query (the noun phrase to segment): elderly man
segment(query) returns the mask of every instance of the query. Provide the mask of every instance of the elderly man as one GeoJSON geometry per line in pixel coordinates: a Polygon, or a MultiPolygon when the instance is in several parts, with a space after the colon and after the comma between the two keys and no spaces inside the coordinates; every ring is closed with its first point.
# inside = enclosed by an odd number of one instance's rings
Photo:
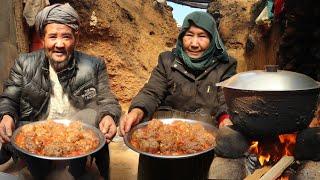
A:
{"type": "MultiPolygon", "coordinates": [[[[11,70],[10,75],[4,86],[4,91],[0,98],[0,139],[1,143],[6,143],[10,141],[9,138],[18,123],[22,121],[34,121],[71,117],[77,112],[87,108],[94,109],[97,115],[97,124],[108,142],[116,135],[116,125],[121,113],[121,109],[117,100],[110,90],[108,84],[108,78],[105,64],[103,60],[88,55],[75,50],[75,46],[78,38],[79,21],[79,17],[76,11],[68,4],[55,4],[45,8],[39,12],[36,18],[36,28],[41,37],[44,47],[45,48],[35,52],[20,55],[11,70]]],[[[35,179],[44,179],[48,174],[50,170],[52,162],[28,156],[23,156],[31,173],[35,179]]],[[[108,168],[109,162],[108,149],[107,145],[92,156],[94,156],[101,175],[106,179],[108,178],[108,168]]],[[[85,169],[86,161],[86,157],[70,161],[69,171],[76,179],[82,176],[85,169]]]]}

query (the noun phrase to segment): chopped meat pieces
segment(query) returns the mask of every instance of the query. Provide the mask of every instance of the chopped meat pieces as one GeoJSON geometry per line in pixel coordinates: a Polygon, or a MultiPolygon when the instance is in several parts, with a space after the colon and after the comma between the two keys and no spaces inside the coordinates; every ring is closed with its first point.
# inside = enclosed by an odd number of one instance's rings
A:
{"type": "Polygon", "coordinates": [[[69,157],[81,155],[85,154],[96,149],[99,145],[99,140],[96,134],[90,129],[83,127],[82,123],[78,121],[71,122],[68,126],[50,120],[39,123],[31,124],[24,125],[21,130],[17,135],[15,139],[15,143],[21,148],[36,155],[40,155],[54,157],[69,157]]]}
{"type": "Polygon", "coordinates": [[[136,148],[142,151],[154,154],[165,155],[178,155],[191,154],[199,152],[204,151],[214,146],[215,142],[215,138],[212,133],[208,132],[200,123],[190,123],[182,121],[177,120],[170,124],[165,124],[159,120],[154,119],[148,123],[148,125],[144,127],[133,132],[131,139],[131,144],[136,148]]]}

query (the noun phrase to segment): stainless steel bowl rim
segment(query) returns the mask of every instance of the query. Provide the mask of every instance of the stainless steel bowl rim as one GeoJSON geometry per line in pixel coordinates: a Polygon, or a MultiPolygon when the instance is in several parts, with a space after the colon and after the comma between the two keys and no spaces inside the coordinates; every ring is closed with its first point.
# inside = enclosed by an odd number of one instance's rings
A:
{"type": "Polygon", "coordinates": [[[307,76],[303,74],[298,73],[289,71],[279,70],[276,72],[269,72],[262,70],[252,70],[254,71],[241,72],[222,82],[215,85],[233,89],[245,90],[264,91],[292,91],[307,90],[320,88],[320,83],[307,76]]]}
{"type": "MultiPolygon", "coordinates": [[[[102,148],[105,144],[106,142],[106,140],[104,136],[100,130],[93,126],[88,124],[82,123],[83,127],[91,130],[96,134],[99,139],[99,146],[94,150],[84,154],[76,156],[66,157],[45,156],[35,154],[21,148],[15,143],[15,139],[17,135],[21,130],[22,126],[15,130],[12,137],[11,138],[11,142],[14,147],[18,150],[28,155],[39,158],[43,159],[52,160],[68,160],[75,159],[87,156],[96,152],[102,148]]],[[[67,126],[74,121],[67,119],[57,119],[52,121],[63,124],[67,126]]],[[[28,124],[28,125],[33,124],[37,124],[44,123],[47,121],[36,121],[38,122],[33,122],[28,124]]]]}
{"type": "MultiPolygon", "coordinates": [[[[146,126],[150,122],[148,121],[139,124],[131,129],[124,137],[124,141],[127,146],[134,151],[140,154],[156,158],[169,159],[176,159],[193,157],[198,155],[203,154],[210,151],[214,149],[214,146],[203,151],[191,154],[181,155],[161,155],[149,153],[142,151],[134,147],[130,142],[132,134],[136,130],[146,126]]],[[[214,134],[215,135],[217,128],[212,125],[205,122],[195,120],[178,118],[167,118],[163,119],[157,119],[163,122],[165,124],[170,124],[175,121],[181,121],[191,123],[198,123],[202,125],[206,130],[214,134]]]]}

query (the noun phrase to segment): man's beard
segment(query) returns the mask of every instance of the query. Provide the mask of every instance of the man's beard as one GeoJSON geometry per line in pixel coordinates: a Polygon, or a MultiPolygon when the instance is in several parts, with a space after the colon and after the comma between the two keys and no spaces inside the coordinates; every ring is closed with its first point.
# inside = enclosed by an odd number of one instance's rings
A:
{"type": "Polygon", "coordinates": [[[60,72],[61,71],[67,67],[69,62],[71,58],[71,56],[70,54],[66,60],[65,61],[59,62],[58,62],[54,60],[49,56],[47,51],[45,51],[46,56],[48,59],[51,66],[56,72],[60,72]]]}
{"type": "Polygon", "coordinates": [[[54,59],[49,58],[50,65],[51,65],[53,69],[57,72],[59,72],[67,67],[70,59],[70,57],[68,57],[68,59],[62,62],[58,62],[53,60],[54,59]]]}

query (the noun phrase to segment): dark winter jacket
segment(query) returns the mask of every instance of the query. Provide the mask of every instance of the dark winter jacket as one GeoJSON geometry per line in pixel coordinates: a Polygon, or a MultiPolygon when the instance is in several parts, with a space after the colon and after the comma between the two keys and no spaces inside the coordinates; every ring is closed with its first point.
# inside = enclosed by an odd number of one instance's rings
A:
{"type": "MultiPolygon", "coordinates": [[[[2,119],[3,115],[7,114],[12,116],[16,122],[19,121],[38,121],[45,117],[48,113],[48,105],[52,91],[49,76],[49,63],[45,55],[44,50],[40,50],[32,53],[22,54],[16,61],[12,68],[8,79],[4,85],[4,91],[0,98],[0,118],[2,119]]],[[[74,50],[73,57],[65,70],[57,73],[60,82],[63,88],[63,91],[67,93],[71,104],[78,109],[89,108],[95,109],[98,113],[100,120],[103,116],[108,115],[112,116],[115,121],[118,121],[121,111],[119,104],[115,97],[110,90],[108,84],[108,78],[105,64],[102,60],[74,50]]]]}
{"type": "MultiPolygon", "coordinates": [[[[133,100],[129,111],[136,107],[140,108],[144,111],[146,115],[144,120],[150,119],[159,106],[168,106],[175,110],[186,112],[206,113],[212,117],[212,121],[223,112],[227,112],[226,106],[222,90],[215,85],[215,84],[224,80],[230,77],[236,73],[236,61],[230,57],[228,62],[222,62],[218,61],[201,73],[197,74],[188,69],[177,56],[174,49],[172,52],[165,52],[160,54],[158,64],[153,71],[149,80],[144,86],[133,100]]],[[[217,122],[211,122],[214,124],[217,122]]]]}

